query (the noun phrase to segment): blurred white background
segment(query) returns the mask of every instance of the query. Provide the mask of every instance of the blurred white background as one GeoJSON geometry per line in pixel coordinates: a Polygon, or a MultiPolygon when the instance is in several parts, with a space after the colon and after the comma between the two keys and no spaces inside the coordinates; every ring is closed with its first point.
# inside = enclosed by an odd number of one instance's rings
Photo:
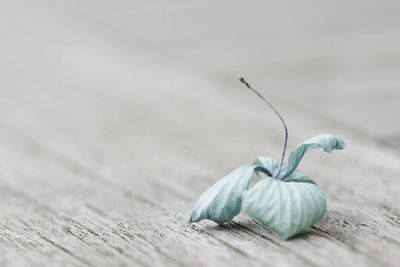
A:
{"type": "MultiPolygon", "coordinates": [[[[162,90],[162,84],[168,82],[164,76],[172,76],[169,66],[187,69],[186,77],[180,79],[188,79],[188,75],[204,75],[202,79],[219,83],[219,90],[227,92],[236,84],[236,75],[245,75],[260,90],[267,92],[269,96],[307,111],[316,112],[329,119],[342,123],[356,131],[389,143],[399,144],[400,127],[398,122],[400,109],[397,102],[400,97],[400,3],[395,1],[178,1],[16,1],[0,1],[0,91],[3,97],[12,91],[21,90],[35,90],[38,94],[46,92],[46,88],[63,87],[69,88],[75,84],[86,83],[86,87],[95,87],[96,81],[109,82],[111,86],[121,87],[134,84],[142,84],[148,80],[161,84],[157,89],[162,90]],[[129,76],[130,82],[115,81],[114,74],[129,76]]],[[[189,95],[192,88],[186,88],[189,95]]]]}

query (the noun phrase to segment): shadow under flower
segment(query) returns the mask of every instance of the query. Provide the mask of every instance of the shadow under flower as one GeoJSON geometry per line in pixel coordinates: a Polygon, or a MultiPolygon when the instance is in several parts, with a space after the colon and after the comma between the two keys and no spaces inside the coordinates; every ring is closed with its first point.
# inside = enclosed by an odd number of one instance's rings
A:
{"type": "MultiPolygon", "coordinates": [[[[308,228],[287,240],[288,241],[307,240],[311,238],[316,237],[332,240],[334,239],[338,241],[348,240],[356,233],[349,230],[357,228],[356,225],[351,225],[354,221],[354,217],[346,213],[331,211],[326,214],[323,219],[313,226],[308,228]]],[[[266,226],[254,219],[248,218],[244,216],[239,216],[232,222],[219,225],[213,223],[205,225],[203,229],[209,232],[214,232],[216,231],[239,235],[257,236],[274,242],[278,242],[282,241],[276,233],[275,233],[266,226]]]]}

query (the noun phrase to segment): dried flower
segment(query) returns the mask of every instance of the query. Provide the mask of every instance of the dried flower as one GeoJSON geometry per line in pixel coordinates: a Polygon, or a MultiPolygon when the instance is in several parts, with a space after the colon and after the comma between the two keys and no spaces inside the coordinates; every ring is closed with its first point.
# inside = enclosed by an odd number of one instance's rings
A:
{"type": "Polygon", "coordinates": [[[290,154],[288,164],[284,164],[288,135],[287,127],[282,117],[270,103],[247,83],[241,76],[239,80],[243,83],[273,109],[283,123],[285,130],[285,140],[281,161],[274,160],[268,157],[259,157],[251,164],[240,167],[224,177],[202,194],[190,216],[189,223],[198,222],[204,219],[209,219],[221,224],[229,222],[242,211],[251,217],[259,221],[279,235],[281,239],[286,240],[318,222],[324,216],[326,209],[326,199],[324,193],[312,179],[296,170],[297,166],[306,152],[316,148],[323,148],[326,153],[336,149],[340,150],[345,148],[347,142],[331,134],[324,134],[316,136],[300,144],[290,154]],[[249,189],[249,184],[253,173],[263,173],[268,175],[249,189]]]}

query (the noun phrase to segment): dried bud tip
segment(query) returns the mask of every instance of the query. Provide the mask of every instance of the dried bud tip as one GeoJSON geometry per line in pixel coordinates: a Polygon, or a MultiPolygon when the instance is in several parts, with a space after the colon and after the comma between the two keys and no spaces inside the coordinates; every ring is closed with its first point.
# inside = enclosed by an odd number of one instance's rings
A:
{"type": "Polygon", "coordinates": [[[244,85],[250,89],[251,89],[251,87],[249,83],[247,82],[246,81],[242,76],[238,76],[240,77],[238,78],[240,82],[244,84],[244,85]]]}

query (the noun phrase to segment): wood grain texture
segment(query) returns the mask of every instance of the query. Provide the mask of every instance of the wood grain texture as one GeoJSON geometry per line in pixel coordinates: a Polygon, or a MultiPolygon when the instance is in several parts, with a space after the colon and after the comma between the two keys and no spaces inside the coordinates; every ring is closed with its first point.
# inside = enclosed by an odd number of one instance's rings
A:
{"type": "Polygon", "coordinates": [[[172,0],[167,3],[109,1],[53,2],[44,0],[33,3],[29,1],[8,1],[0,3],[0,74],[0,266],[400,266],[400,170],[399,127],[400,67],[399,4],[394,1],[331,2],[309,1],[306,6],[295,1],[289,4],[256,1],[231,3],[204,1],[197,4],[172,0]],[[289,149],[318,133],[331,132],[349,141],[346,150],[329,154],[318,151],[308,153],[298,168],[310,176],[327,194],[328,212],[319,223],[289,241],[283,241],[259,223],[241,214],[232,223],[219,226],[209,221],[188,225],[186,219],[201,193],[228,172],[261,156],[279,157],[283,141],[283,130],[278,120],[266,107],[235,80],[237,74],[248,74],[248,80],[278,107],[289,125],[289,149]]]}

